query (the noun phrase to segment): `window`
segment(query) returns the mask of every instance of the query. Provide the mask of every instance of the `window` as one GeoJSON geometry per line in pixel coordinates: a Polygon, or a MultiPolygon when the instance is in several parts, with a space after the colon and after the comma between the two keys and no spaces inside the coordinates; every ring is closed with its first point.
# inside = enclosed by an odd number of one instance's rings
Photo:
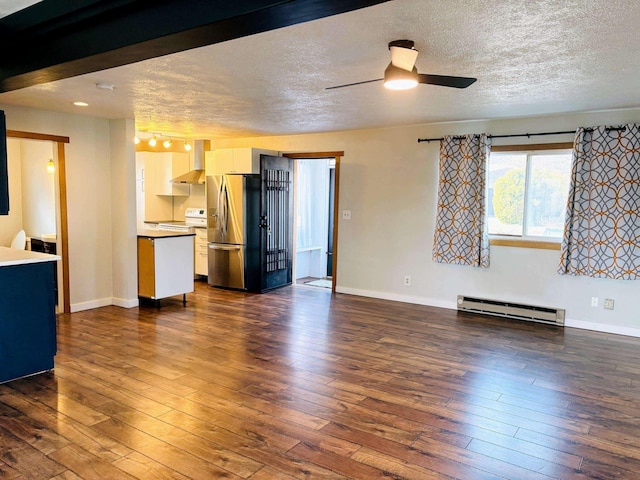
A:
{"type": "Polygon", "coordinates": [[[527,150],[496,151],[492,150],[489,160],[488,173],[488,197],[487,213],[489,234],[535,240],[559,241],[563,234],[565,212],[570,180],[572,157],[572,150],[527,150]]]}

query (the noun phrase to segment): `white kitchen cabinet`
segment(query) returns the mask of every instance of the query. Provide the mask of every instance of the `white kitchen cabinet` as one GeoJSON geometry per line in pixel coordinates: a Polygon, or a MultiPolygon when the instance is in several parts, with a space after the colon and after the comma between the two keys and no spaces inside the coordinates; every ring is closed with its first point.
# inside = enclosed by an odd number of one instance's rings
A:
{"type": "Polygon", "coordinates": [[[138,235],[138,296],[155,300],[177,295],[183,295],[194,291],[194,242],[192,233],[179,233],[163,231],[147,231],[138,235]]]}
{"type": "Polygon", "coordinates": [[[206,152],[206,175],[241,174],[260,174],[260,155],[277,155],[279,152],[254,148],[247,147],[244,148],[217,149],[211,152],[206,152]]]}
{"type": "Polygon", "coordinates": [[[207,276],[208,272],[207,228],[195,228],[195,274],[200,275],[207,276]]]}
{"type": "Polygon", "coordinates": [[[189,154],[185,153],[169,152],[144,152],[144,161],[145,193],[151,195],[176,196],[189,196],[190,192],[189,185],[171,183],[172,179],[189,171],[190,167],[189,160],[189,154]]]}

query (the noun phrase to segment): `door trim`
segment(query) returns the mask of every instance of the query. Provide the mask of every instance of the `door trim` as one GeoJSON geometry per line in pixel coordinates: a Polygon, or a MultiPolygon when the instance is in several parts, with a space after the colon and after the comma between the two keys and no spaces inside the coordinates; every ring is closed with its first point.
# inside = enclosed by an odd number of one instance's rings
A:
{"type": "Polygon", "coordinates": [[[70,142],[69,137],[13,130],[7,130],[6,135],[9,138],[13,138],[31,140],[50,141],[56,144],[58,176],[58,186],[60,210],[60,241],[61,251],[59,252],[62,258],[62,276],[63,298],[63,313],[70,313],[69,269],[68,250],[68,220],[67,201],[65,152],[64,145],[70,142]]]}
{"type": "Polygon", "coordinates": [[[313,152],[291,153],[283,153],[281,156],[294,159],[312,159],[335,158],[335,176],[334,207],[333,216],[334,220],[333,243],[332,274],[332,285],[331,289],[332,293],[336,293],[336,281],[338,273],[337,267],[338,263],[338,244],[339,212],[339,195],[340,173],[340,160],[344,155],[344,151],[332,151],[330,152],[313,152]]]}

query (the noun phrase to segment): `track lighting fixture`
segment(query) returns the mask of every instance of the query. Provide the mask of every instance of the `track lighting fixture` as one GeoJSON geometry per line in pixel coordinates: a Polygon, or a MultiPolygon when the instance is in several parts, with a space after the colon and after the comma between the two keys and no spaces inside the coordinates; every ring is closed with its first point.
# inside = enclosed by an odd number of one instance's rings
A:
{"type": "MultiPolygon", "coordinates": [[[[146,131],[142,131],[135,135],[134,142],[137,145],[144,141],[150,147],[154,149],[158,146],[159,142],[167,150],[182,146],[185,152],[190,152],[193,148],[189,140],[178,137],[171,137],[156,133],[146,131]],[[175,146],[173,145],[174,139],[179,140],[184,143],[179,143],[175,146]]],[[[137,148],[144,150],[143,146],[137,148]]]]}

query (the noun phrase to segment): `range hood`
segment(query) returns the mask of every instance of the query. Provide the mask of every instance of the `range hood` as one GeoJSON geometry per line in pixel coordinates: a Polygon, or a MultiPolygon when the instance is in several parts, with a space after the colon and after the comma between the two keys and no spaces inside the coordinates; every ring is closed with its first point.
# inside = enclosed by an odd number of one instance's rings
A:
{"type": "Polygon", "coordinates": [[[186,173],[172,179],[170,183],[179,184],[205,184],[205,151],[210,149],[210,140],[195,140],[194,143],[193,153],[194,157],[194,169],[186,173]]]}

